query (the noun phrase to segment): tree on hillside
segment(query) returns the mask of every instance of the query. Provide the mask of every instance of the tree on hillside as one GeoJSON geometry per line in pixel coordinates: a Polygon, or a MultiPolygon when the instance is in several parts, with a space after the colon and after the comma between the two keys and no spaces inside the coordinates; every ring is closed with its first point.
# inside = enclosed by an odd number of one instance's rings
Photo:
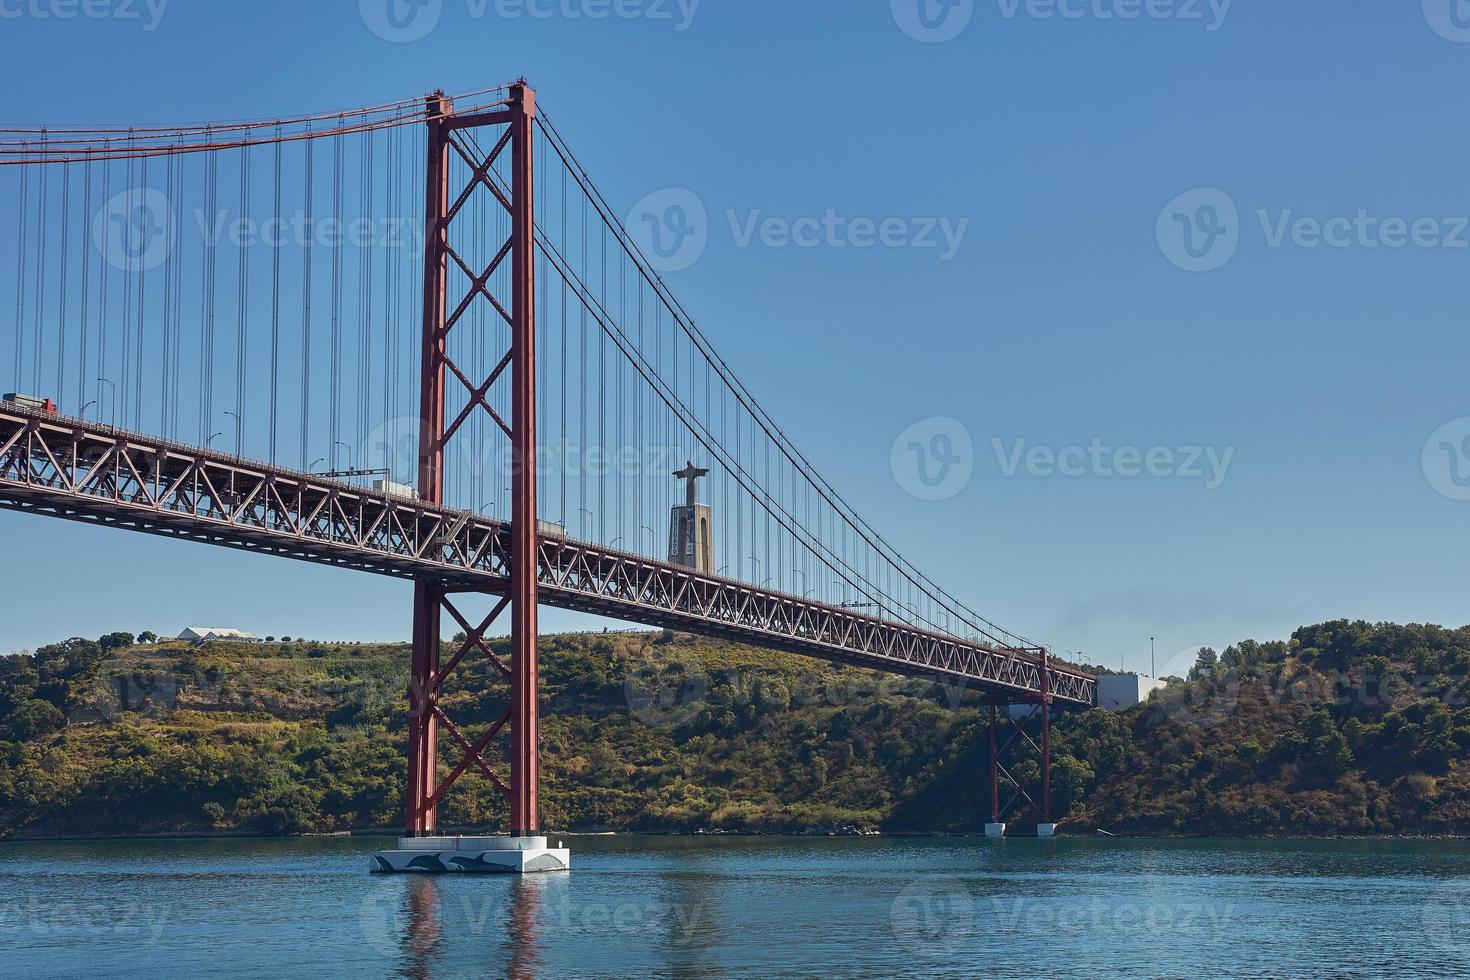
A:
{"type": "Polygon", "coordinates": [[[56,707],[46,700],[30,699],[21,703],[7,720],[4,730],[7,739],[17,742],[23,742],[62,729],[66,723],[65,715],[56,707]]]}
{"type": "Polygon", "coordinates": [[[1212,675],[1219,663],[1218,653],[1211,647],[1201,647],[1198,653],[1195,665],[1190,669],[1188,679],[1192,681],[1212,675]]]}

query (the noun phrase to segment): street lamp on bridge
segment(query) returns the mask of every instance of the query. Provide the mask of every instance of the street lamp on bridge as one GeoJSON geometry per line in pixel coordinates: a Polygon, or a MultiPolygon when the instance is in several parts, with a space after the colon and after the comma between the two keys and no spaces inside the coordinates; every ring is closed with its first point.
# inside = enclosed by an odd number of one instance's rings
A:
{"type": "Polygon", "coordinates": [[[108,385],[111,392],[111,427],[116,428],[117,417],[116,416],[116,407],[117,395],[115,383],[108,379],[100,376],[96,379],[99,383],[108,385]]]}
{"type": "Polygon", "coordinates": [[[235,443],[235,455],[239,458],[242,454],[242,445],[243,429],[241,417],[238,413],[230,410],[225,410],[223,414],[232,417],[235,421],[235,430],[236,434],[235,443]]]}

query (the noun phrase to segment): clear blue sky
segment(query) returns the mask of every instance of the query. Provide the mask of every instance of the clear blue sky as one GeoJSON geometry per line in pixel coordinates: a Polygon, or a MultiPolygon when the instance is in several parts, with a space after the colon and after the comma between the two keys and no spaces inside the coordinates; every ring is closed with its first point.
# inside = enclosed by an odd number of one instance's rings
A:
{"type": "MultiPolygon", "coordinates": [[[[443,0],[435,29],[411,44],[381,39],[384,0],[322,2],[170,0],[158,20],[142,0],[105,19],[36,17],[68,8],[55,0],[28,0],[0,21],[7,123],[108,123],[238,118],[354,106],[442,89],[468,90],[526,75],[609,198],[622,208],[665,188],[688,188],[708,210],[707,249],[669,280],[745,381],[851,501],[934,577],[1006,626],[1097,660],[1145,667],[1151,634],[1161,657],[1203,644],[1282,637],[1300,623],[1340,617],[1464,624],[1470,503],[1452,498],[1470,463],[1455,427],[1423,451],[1441,425],[1470,415],[1466,283],[1470,281],[1470,133],[1463,121],[1470,34],[1445,3],[1215,2],[1137,5],[1169,16],[1101,17],[1134,9],[1127,0],[1045,5],[986,0],[918,11],[917,0],[702,0],[623,0],[640,17],[566,17],[601,10],[598,0],[538,0],[534,17],[519,3],[443,0]],[[926,248],[855,247],[833,232],[808,249],[741,237],[752,216],[791,222],[832,212],[842,218],[968,221],[952,259],[926,248]],[[889,465],[896,437],[933,416],[958,419],[974,446],[970,481],[941,501],[916,499],[889,465]],[[1218,487],[1206,476],[1104,476],[1086,447],[1208,447],[1230,462],[1218,487]],[[1005,475],[1020,440],[1080,463],[1080,477],[1051,473],[1043,456],[1005,475]],[[1419,241],[1398,246],[1386,218],[1419,225],[1419,241]],[[1303,216],[1329,225],[1342,248],[1317,243],[1303,216]]],[[[117,532],[0,513],[0,651],[114,629],[174,631],[192,622],[329,638],[406,638],[409,585],[117,532]]],[[[583,621],[548,612],[552,629],[583,621]]]]}

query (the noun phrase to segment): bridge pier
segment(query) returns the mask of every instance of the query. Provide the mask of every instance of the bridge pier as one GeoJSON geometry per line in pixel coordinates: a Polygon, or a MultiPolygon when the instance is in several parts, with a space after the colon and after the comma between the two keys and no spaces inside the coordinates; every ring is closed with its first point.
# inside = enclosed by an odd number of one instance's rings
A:
{"type": "Polygon", "coordinates": [[[395,850],[378,852],[372,856],[370,870],[374,873],[463,873],[520,874],[550,871],[568,870],[570,866],[569,850],[560,845],[549,847],[547,838],[540,836],[448,836],[434,837],[400,837],[395,850]]]}

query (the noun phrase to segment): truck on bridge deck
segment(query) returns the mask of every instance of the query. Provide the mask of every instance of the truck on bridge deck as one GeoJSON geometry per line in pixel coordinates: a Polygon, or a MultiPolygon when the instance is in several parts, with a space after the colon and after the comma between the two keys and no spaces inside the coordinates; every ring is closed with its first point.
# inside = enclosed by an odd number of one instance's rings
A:
{"type": "Polygon", "coordinates": [[[57,416],[58,412],[56,404],[50,400],[15,392],[11,392],[0,396],[0,402],[26,410],[51,416],[57,416]]]}

